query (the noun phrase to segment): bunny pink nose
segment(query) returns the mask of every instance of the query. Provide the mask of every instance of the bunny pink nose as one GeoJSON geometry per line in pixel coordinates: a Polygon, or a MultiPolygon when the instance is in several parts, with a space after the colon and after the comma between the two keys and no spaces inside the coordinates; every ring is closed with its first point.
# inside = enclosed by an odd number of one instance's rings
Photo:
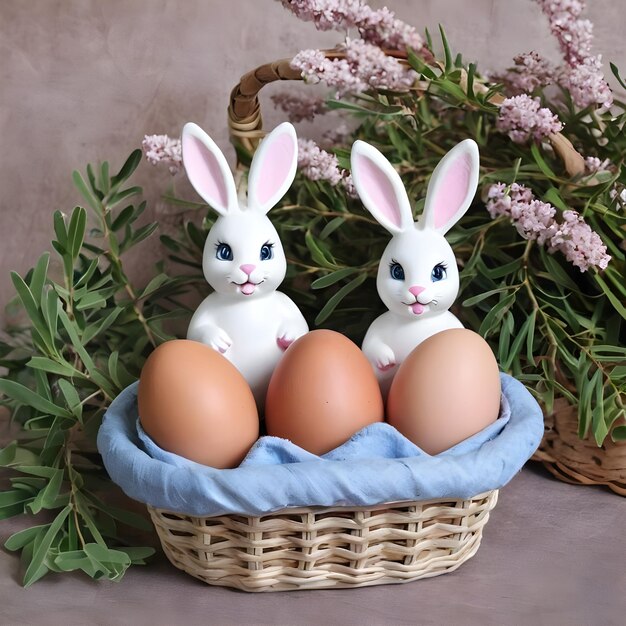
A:
{"type": "Polygon", "coordinates": [[[242,264],[244,265],[240,265],[240,269],[245,272],[248,276],[253,272],[256,267],[256,265],[252,264],[242,264]]]}
{"type": "Polygon", "coordinates": [[[420,293],[424,291],[426,287],[418,286],[413,286],[409,288],[409,292],[416,297],[418,297],[420,293]]]}

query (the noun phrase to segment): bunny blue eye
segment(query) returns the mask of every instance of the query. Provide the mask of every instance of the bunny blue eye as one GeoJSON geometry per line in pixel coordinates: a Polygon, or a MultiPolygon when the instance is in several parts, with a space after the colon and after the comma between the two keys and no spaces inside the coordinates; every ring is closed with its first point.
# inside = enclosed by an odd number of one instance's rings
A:
{"type": "Polygon", "coordinates": [[[432,271],[431,276],[431,282],[437,282],[447,278],[447,274],[446,267],[440,263],[435,266],[432,271]]]}
{"type": "Polygon", "coordinates": [[[390,266],[390,273],[391,277],[395,280],[404,280],[405,276],[403,268],[400,264],[393,260],[390,266]]]}
{"type": "Polygon", "coordinates": [[[260,254],[260,260],[263,261],[272,259],[274,255],[273,252],[273,248],[274,244],[267,242],[261,247],[260,254]]]}
{"type": "Polygon", "coordinates": [[[231,247],[227,244],[220,242],[216,246],[216,258],[220,260],[227,261],[232,261],[234,259],[231,247]]]}

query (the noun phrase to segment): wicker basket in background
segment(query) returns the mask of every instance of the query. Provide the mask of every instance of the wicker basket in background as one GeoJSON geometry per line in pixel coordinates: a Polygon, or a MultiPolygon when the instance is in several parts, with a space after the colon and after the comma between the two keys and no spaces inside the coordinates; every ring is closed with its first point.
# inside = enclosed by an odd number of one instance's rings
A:
{"type": "Polygon", "coordinates": [[[556,398],[553,412],[545,417],[546,433],[539,448],[532,458],[541,462],[554,476],[567,483],[587,485],[604,485],[620,496],[626,496],[626,442],[614,443],[608,435],[602,446],[598,447],[593,437],[581,440],[578,435],[578,410],[562,398],[556,398]]]}
{"type": "Polygon", "coordinates": [[[477,552],[482,536],[482,531],[497,500],[498,491],[495,490],[469,499],[392,503],[376,507],[292,508],[259,517],[236,515],[227,515],[204,518],[178,514],[148,507],[166,556],[174,566],[209,584],[232,587],[252,592],[351,587],[407,582],[453,571],[477,552]]]}

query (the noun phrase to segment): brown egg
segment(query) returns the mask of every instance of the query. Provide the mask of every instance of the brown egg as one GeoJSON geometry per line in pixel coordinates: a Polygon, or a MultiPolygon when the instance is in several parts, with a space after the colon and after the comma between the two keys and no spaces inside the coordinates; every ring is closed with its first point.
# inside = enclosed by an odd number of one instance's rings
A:
{"type": "Polygon", "coordinates": [[[199,463],[218,468],[233,468],[239,464],[259,435],[259,422],[255,401],[247,382],[235,367],[223,356],[208,346],[198,342],[186,340],[172,340],[156,348],[148,358],[141,372],[138,391],[138,406],[140,422],[146,433],[163,449],[199,463]]]}
{"type": "Polygon", "coordinates": [[[345,336],[331,330],[314,330],[301,337],[288,348],[273,374],[268,389],[265,408],[265,417],[268,434],[288,439],[297,445],[315,454],[323,454],[342,444],[363,427],[373,423],[383,421],[384,407],[378,383],[370,363],[357,346],[345,336]]]}
{"type": "Polygon", "coordinates": [[[467,329],[450,329],[435,334],[418,345],[401,364],[392,382],[387,401],[386,413],[388,422],[419,447],[429,454],[438,454],[480,431],[498,418],[500,405],[501,389],[498,365],[490,347],[480,335],[467,329]]]}

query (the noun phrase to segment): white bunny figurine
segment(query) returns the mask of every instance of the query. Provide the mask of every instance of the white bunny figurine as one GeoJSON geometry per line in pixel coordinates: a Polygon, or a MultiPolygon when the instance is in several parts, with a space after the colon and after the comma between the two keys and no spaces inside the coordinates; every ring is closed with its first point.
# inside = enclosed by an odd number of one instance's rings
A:
{"type": "Polygon", "coordinates": [[[463,327],[459,320],[448,310],[456,298],[459,288],[459,275],[454,252],[443,235],[467,212],[477,188],[479,172],[479,156],[477,143],[467,138],[447,153],[434,170],[428,186],[423,215],[414,223],[408,197],[400,176],[385,157],[376,148],[362,141],[355,141],[351,154],[351,171],[355,187],[364,205],[378,222],[393,235],[382,256],[377,275],[377,291],[389,311],[380,316],[370,325],[361,347],[373,366],[385,396],[397,368],[416,346],[431,335],[447,329],[463,327]]]}
{"type": "Polygon", "coordinates": [[[267,387],[272,373],[286,348],[309,329],[301,312],[290,298],[277,290],[286,275],[286,258],[277,232],[266,214],[283,196],[293,182],[297,165],[297,139],[294,127],[288,123],[279,124],[260,144],[253,158],[248,177],[247,206],[239,201],[233,176],[223,154],[211,138],[195,123],[186,123],[182,135],[182,153],[184,166],[189,179],[196,191],[219,215],[208,234],[203,253],[203,270],[205,278],[214,290],[200,305],[193,316],[188,329],[187,338],[207,344],[221,353],[237,367],[251,387],[259,408],[263,408],[267,387]]]}

